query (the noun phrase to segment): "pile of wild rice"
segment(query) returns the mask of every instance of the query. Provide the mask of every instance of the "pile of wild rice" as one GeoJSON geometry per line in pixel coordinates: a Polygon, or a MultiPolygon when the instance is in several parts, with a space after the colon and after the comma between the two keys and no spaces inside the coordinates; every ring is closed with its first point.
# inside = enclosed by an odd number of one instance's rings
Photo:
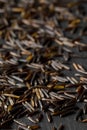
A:
{"type": "MultiPolygon", "coordinates": [[[[87,35],[87,13],[82,2],[75,2],[67,3],[66,7],[59,4],[57,0],[11,0],[0,0],[0,127],[4,128],[4,125],[8,123],[13,121],[18,124],[18,129],[23,130],[35,130],[40,128],[39,122],[43,120],[45,113],[47,118],[48,122],[53,122],[52,117],[57,115],[61,117],[66,116],[70,114],[76,113],[75,120],[82,122],[87,122],[86,113],[87,115],[87,66],[82,63],[78,63],[78,60],[73,60],[80,58],[86,60],[87,56],[84,51],[87,51],[87,45],[83,43],[81,38],[87,35]],[[26,115],[26,118],[34,125],[27,125],[19,121],[19,119],[26,115]],[[77,106],[81,101],[82,107],[77,106]]],[[[61,124],[58,129],[61,130],[63,129],[63,125],[61,124]]],[[[53,130],[57,128],[52,128],[53,130]]]]}

